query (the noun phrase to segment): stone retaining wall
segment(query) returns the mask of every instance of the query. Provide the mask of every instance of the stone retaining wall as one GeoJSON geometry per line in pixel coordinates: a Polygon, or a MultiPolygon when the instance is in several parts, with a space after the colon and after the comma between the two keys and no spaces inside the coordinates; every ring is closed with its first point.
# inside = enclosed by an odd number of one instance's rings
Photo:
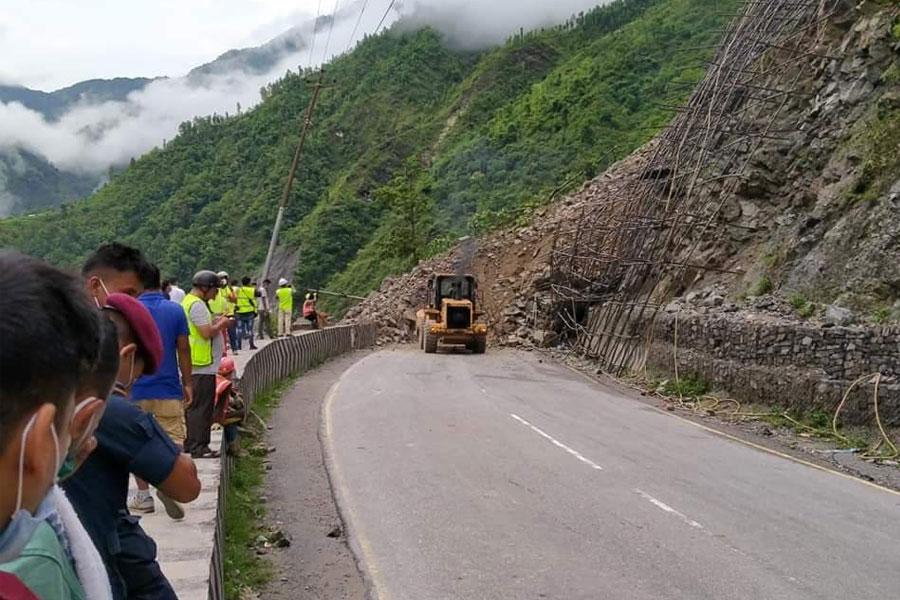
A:
{"type": "MultiPolygon", "coordinates": [[[[701,314],[692,312],[659,314],[647,355],[649,367],[673,373],[676,356],[675,343],[677,322],[677,359],[680,373],[697,373],[715,386],[725,389],[742,401],[781,405],[802,411],[819,410],[832,413],[855,379],[879,372],[883,375],[879,388],[879,411],[884,424],[900,425],[900,327],[818,327],[786,322],[758,314],[736,313],[701,314]]],[[[852,392],[841,414],[841,422],[861,424],[874,421],[874,382],[859,386],[852,392]]]]}

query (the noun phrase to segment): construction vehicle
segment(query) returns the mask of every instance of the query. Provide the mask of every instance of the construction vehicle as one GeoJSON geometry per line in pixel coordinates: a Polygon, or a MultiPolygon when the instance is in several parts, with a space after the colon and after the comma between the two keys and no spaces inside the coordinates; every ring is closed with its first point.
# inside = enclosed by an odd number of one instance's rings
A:
{"type": "Polygon", "coordinates": [[[463,346],[477,354],[485,353],[486,346],[487,325],[475,322],[484,314],[476,309],[477,281],[473,275],[434,274],[427,283],[426,306],[416,312],[416,330],[420,346],[426,353],[436,353],[439,344],[463,346]]]}

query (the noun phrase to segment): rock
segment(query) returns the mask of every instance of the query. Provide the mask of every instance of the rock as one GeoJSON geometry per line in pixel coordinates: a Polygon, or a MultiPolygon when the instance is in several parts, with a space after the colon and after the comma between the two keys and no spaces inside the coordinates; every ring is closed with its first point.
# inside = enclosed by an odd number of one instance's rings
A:
{"type": "Polygon", "coordinates": [[[326,534],[326,537],[333,538],[338,538],[342,536],[342,529],[340,526],[336,526],[330,531],[326,534]]]}
{"type": "Polygon", "coordinates": [[[716,307],[720,306],[724,304],[724,297],[718,294],[712,294],[704,298],[699,304],[704,307],[716,307]]]}
{"type": "Polygon", "coordinates": [[[832,325],[839,326],[847,326],[852,324],[855,320],[853,312],[848,309],[834,305],[830,305],[826,308],[825,315],[825,322],[832,325]]]}

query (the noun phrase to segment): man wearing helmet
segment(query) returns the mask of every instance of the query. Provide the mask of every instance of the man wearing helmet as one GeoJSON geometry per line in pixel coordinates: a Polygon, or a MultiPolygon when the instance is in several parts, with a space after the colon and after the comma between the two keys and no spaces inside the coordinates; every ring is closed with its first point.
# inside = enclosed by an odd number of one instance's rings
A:
{"type": "Polygon", "coordinates": [[[192,280],[193,287],[182,303],[188,321],[193,379],[193,397],[185,412],[187,434],[184,443],[184,451],[190,453],[193,458],[216,458],[220,455],[209,447],[215,397],[216,375],[224,349],[224,340],[222,331],[234,325],[234,318],[226,314],[214,317],[207,302],[218,297],[221,279],[213,271],[199,271],[192,280]]]}
{"type": "Polygon", "coordinates": [[[278,301],[277,324],[277,330],[278,336],[290,335],[292,330],[293,299],[295,292],[293,288],[285,278],[281,278],[278,283],[279,287],[276,291],[276,296],[278,301]]]}

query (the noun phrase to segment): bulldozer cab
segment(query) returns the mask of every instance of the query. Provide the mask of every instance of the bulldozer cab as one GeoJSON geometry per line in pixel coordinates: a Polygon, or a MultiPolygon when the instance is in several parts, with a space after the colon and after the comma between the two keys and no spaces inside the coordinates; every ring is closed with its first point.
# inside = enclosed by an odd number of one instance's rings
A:
{"type": "Polygon", "coordinates": [[[436,309],[441,309],[444,299],[455,301],[467,301],[471,302],[474,310],[475,301],[477,294],[477,283],[474,277],[470,275],[436,275],[428,282],[429,292],[429,307],[436,309]]]}

